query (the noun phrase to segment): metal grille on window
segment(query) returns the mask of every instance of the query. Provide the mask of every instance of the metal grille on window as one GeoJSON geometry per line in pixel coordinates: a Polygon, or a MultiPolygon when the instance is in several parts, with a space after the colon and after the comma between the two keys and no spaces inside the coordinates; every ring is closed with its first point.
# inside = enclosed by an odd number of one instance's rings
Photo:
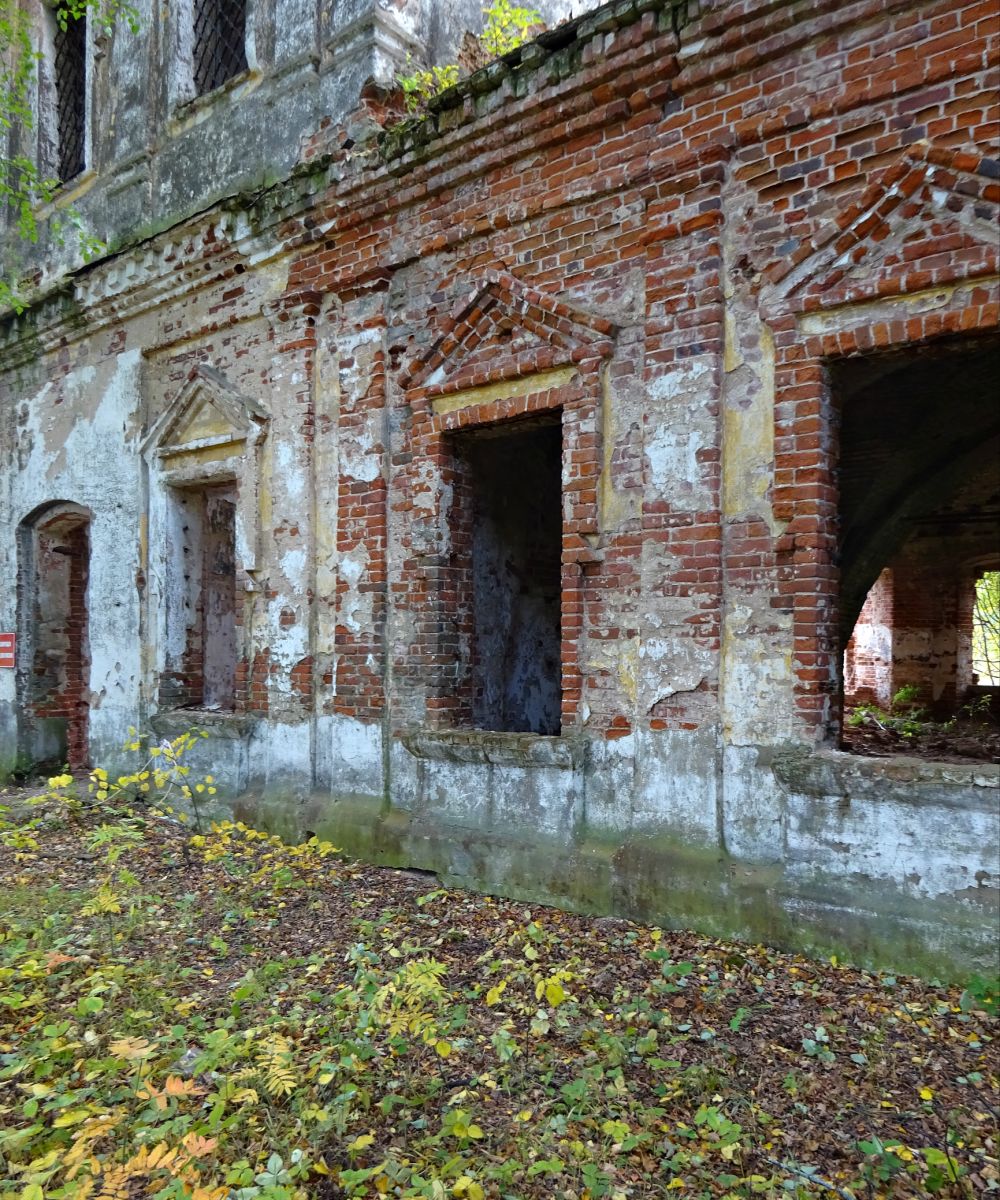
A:
{"type": "Polygon", "coordinates": [[[87,40],[86,17],[69,19],[65,28],[57,28],[54,40],[58,146],[58,176],[61,181],[68,181],[80,173],[85,165],[86,89],[86,50],[87,40]]]}
{"type": "Polygon", "coordinates": [[[197,94],[202,95],[215,89],[247,68],[245,49],[246,0],[195,0],[194,19],[194,81],[197,94]]]}

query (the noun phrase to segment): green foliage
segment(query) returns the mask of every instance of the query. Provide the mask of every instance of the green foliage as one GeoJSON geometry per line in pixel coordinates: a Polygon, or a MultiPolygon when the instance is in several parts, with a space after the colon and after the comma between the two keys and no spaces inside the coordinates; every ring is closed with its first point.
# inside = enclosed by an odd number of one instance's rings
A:
{"type": "Polygon", "coordinates": [[[885,711],[876,705],[862,704],[853,709],[847,717],[847,723],[853,727],[869,724],[883,730],[890,730],[909,740],[926,730],[929,718],[927,710],[917,705],[921,690],[917,685],[904,685],[893,695],[889,711],[885,711]]]}
{"type": "Polygon", "coordinates": [[[817,1059],[826,1066],[835,1062],[835,1056],[829,1045],[829,1037],[824,1025],[816,1025],[811,1037],[803,1037],[802,1046],[806,1054],[817,1059]]]}
{"type": "MultiPolygon", "coordinates": [[[[103,244],[86,230],[76,209],[65,205],[59,213],[43,210],[54,201],[61,187],[60,180],[45,176],[29,153],[0,153],[0,200],[12,213],[14,234],[24,242],[36,243],[40,234],[40,224],[47,222],[53,238],[61,244],[70,235],[85,262],[104,250],[103,244]]],[[[39,53],[34,46],[32,14],[16,0],[0,0],[0,139],[6,147],[14,130],[24,145],[36,126],[32,103],[39,53]]],[[[62,29],[85,16],[107,34],[122,23],[135,33],[138,28],[137,11],[127,0],[62,0],[54,9],[55,19],[62,29]]],[[[17,259],[12,246],[6,247],[4,275],[0,280],[0,309],[11,308],[20,312],[24,304],[11,273],[17,259]]]]}
{"type": "Polygon", "coordinates": [[[992,1017],[997,1016],[1000,1011],[1000,976],[989,979],[975,974],[969,981],[960,998],[960,1006],[963,1012],[978,1010],[986,1013],[992,1017]]]}
{"type": "Polygon", "coordinates": [[[407,109],[412,112],[417,111],[427,100],[457,83],[459,78],[459,68],[455,63],[417,71],[408,76],[402,77],[398,81],[404,93],[407,109]]]}
{"type": "Polygon", "coordinates": [[[531,31],[541,23],[541,15],[537,10],[510,4],[508,0],[497,0],[482,10],[485,18],[483,31],[479,39],[486,53],[491,57],[499,57],[519,47],[529,38],[531,31]]]}
{"type": "Polygon", "coordinates": [[[967,1171],[950,1153],[933,1147],[913,1148],[897,1140],[883,1140],[876,1137],[859,1141],[858,1147],[865,1157],[861,1165],[859,1186],[883,1188],[897,1181],[901,1184],[908,1177],[919,1179],[926,1194],[934,1195],[955,1188],[967,1171]]]}
{"type": "Polygon", "coordinates": [[[901,709],[911,708],[915,707],[920,694],[920,688],[916,685],[905,685],[896,691],[892,698],[892,709],[894,712],[901,709]]]}
{"type": "MultiPolygon", "coordinates": [[[[487,61],[503,55],[523,44],[531,35],[531,31],[541,23],[541,16],[536,10],[512,5],[508,0],[496,0],[493,4],[483,9],[484,21],[483,31],[476,40],[483,57],[487,61]]],[[[399,78],[398,82],[403,91],[408,111],[419,112],[430,98],[455,85],[459,80],[461,72],[458,64],[446,64],[416,71],[409,75],[399,78]]]]}
{"type": "Polygon", "coordinates": [[[973,669],[979,678],[980,683],[992,686],[1000,686],[1000,570],[983,572],[976,584],[972,624],[972,651],[973,669]]]}

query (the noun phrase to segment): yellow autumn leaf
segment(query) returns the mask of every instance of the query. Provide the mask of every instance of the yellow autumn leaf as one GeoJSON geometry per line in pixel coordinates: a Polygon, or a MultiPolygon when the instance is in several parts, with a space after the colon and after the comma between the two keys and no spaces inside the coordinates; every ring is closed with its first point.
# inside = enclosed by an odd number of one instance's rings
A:
{"type": "Polygon", "coordinates": [[[197,1085],[194,1080],[186,1080],[176,1075],[168,1075],[162,1092],[166,1095],[180,1096],[185,1095],[200,1095],[204,1093],[205,1089],[197,1085]]]}
{"type": "Polygon", "coordinates": [[[545,994],[548,1004],[553,1007],[560,1005],[566,998],[566,994],[559,980],[553,978],[547,981],[545,985],[545,994]]]}
{"type": "Polygon", "coordinates": [[[933,1099],[933,1092],[930,1088],[925,1086],[920,1089],[919,1094],[922,1100],[929,1101],[933,1099]]]}
{"type": "Polygon", "coordinates": [[[140,1099],[144,1099],[153,1100],[158,1111],[164,1111],[169,1106],[166,1097],[151,1084],[146,1083],[136,1091],[136,1096],[140,1099]]]}
{"type": "Polygon", "coordinates": [[[54,1149],[41,1156],[31,1161],[26,1168],[22,1167],[16,1168],[19,1170],[27,1170],[33,1173],[38,1173],[46,1170],[60,1160],[60,1150],[54,1149]]]}
{"type": "Polygon", "coordinates": [[[135,1061],[150,1057],[155,1048],[145,1039],[141,1038],[124,1037],[111,1042],[109,1046],[109,1051],[113,1056],[123,1058],[129,1061],[135,1061]]]}
{"type": "Polygon", "coordinates": [[[69,1110],[59,1115],[53,1122],[54,1128],[63,1128],[78,1124],[85,1120],[90,1114],[89,1110],[82,1108],[78,1108],[69,1110]]]}
{"type": "Polygon", "coordinates": [[[434,1042],[435,1049],[439,1056],[446,1058],[450,1056],[452,1049],[451,1045],[448,1041],[441,1039],[434,1042]]]}
{"type": "MultiPolygon", "coordinates": [[[[160,1142],[149,1151],[146,1162],[141,1165],[151,1168],[158,1166],[166,1168],[177,1158],[178,1151],[169,1147],[167,1143],[160,1142]]],[[[138,1156],[134,1156],[130,1162],[135,1162],[138,1156]]]]}
{"type": "Polygon", "coordinates": [[[454,1196],[462,1197],[466,1200],[483,1200],[484,1196],[484,1192],[480,1184],[467,1175],[462,1175],[454,1183],[452,1190],[454,1196]]]}
{"type": "Polygon", "coordinates": [[[492,988],[489,989],[486,994],[486,1005],[492,1006],[498,1003],[503,992],[507,986],[507,980],[503,980],[492,988]]]}
{"type": "Polygon", "coordinates": [[[182,1140],[182,1144],[192,1157],[200,1157],[213,1151],[218,1143],[218,1138],[211,1138],[195,1133],[188,1133],[182,1140]]]}
{"type": "Polygon", "coordinates": [[[357,1153],[374,1144],[375,1138],[373,1133],[359,1135],[359,1136],[347,1145],[347,1150],[352,1153],[357,1153]]]}

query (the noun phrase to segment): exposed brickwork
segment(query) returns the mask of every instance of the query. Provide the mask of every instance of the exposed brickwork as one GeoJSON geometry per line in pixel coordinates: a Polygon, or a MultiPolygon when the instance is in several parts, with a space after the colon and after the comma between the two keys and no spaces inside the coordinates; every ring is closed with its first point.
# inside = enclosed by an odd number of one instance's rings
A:
{"type": "Polygon", "coordinates": [[[882,572],[870,591],[845,649],[844,678],[845,705],[874,704],[886,709],[891,705],[894,692],[893,659],[893,639],[895,630],[894,581],[892,569],[887,568],[882,572]]]}
{"type": "MultiPolygon", "coordinates": [[[[831,4],[809,12],[720,6],[677,38],[651,11],[609,38],[587,42],[570,81],[538,90],[561,98],[557,124],[543,105],[473,103],[439,111],[435,129],[419,128],[411,152],[338,188],[335,203],[321,212],[323,238],[293,269],[293,285],[336,290],[350,309],[351,289],[375,279],[382,302],[366,320],[396,346],[436,338],[409,374],[387,379],[380,359],[362,403],[380,408],[405,404],[387,502],[400,530],[400,567],[391,585],[417,631],[394,666],[400,716],[447,722],[463,704],[455,667],[462,659],[461,603],[442,525],[412,553],[414,534],[435,523],[440,491],[458,487],[441,434],[550,406],[562,407],[565,426],[564,726],[572,726],[586,692],[589,728],[626,729],[638,716],[658,729],[696,727],[712,711],[716,684],[710,679],[645,713],[623,712],[619,681],[595,667],[583,679],[578,657],[583,642],[635,639],[657,596],[685,604],[688,616],[671,633],[714,655],[719,650],[723,593],[770,593],[773,612],[793,616],[796,706],[803,726],[828,739],[836,728],[840,645],[837,633],[837,443],[825,367],[829,360],[996,326],[995,241],[983,233],[1000,200],[994,160],[996,102],[985,83],[996,22],[986,5],[863,5],[849,29],[831,4]],[[773,332],[775,351],[773,528],[761,513],[719,515],[721,452],[717,439],[694,451],[699,507],[652,494],[644,445],[663,422],[686,418],[649,404],[632,433],[620,430],[606,462],[596,413],[603,389],[646,392],[689,359],[705,359],[705,417],[717,427],[726,285],[753,301],[773,332]],[[428,400],[569,362],[579,363],[578,379],[566,389],[493,400],[436,416],[428,400]],[[602,314],[593,333],[607,340],[610,363],[586,348],[568,354],[558,335],[585,314],[602,314]],[[929,312],[883,302],[969,279],[983,281],[960,296],[944,294],[929,312]],[[602,528],[595,498],[601,473],[629,516],[602,528]],[[725,287],[720,229],[728,223],[741,252],[725,287]],[[622,316],[629,271],[642,276],[642,307],[622,316]],[[826,334],[806,334],[808,314],[843,310],[826,334]],[[390,248],[410,246],[432,269],[395,266],[390,248]],[[583,537],[599,543],[584,569],[571,556],[583,537]],[[639,564],[652,554],[664,565],[654,582],[639,564]],[[445,316],[449,293],[474,294],[445,316]],[[387,281],[397,268],[406,282],[402,291],[387,281]]],[[[366,487],[342,478],[342,548],[364,541],[376,561],[367,586],[381,586],[385,479],[366,487]]],[[[382,707],[380,683],[357,665],[377,658],[377,643],[353,635],[340,658],[337,710],[364,718],[382,707]]]]}

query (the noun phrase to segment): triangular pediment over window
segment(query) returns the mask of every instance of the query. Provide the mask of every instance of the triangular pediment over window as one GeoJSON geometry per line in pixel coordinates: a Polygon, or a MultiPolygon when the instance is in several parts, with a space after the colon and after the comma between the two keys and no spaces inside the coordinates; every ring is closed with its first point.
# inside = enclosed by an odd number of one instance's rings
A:
{"type": "Polygon", "coordinates": [[[532,374],[554,367],[608,356],[612,351],[616,327],[608,320],[585,313],[561,299],[528,286],[504,271],[486,270],[447,317],[431,347],[415,361],[403,382],[406,388],[432,392],[479,385],[499,378],[532,374]]]}
{"type": "Polygon", "coordinates": [[[150,430],[142,446],[143,453],[165,458],[197,451],[231,448],[231,452],[238,453],[241,444],[259,442],[270,416],[260,404],[239,392],[219,370],[201,363],[192,370],[190,377],[150,430]]]}
{"type": "Polygon", "coordinates": [[[777,295],[812,308],[866,296],[877,279],[880,292],[917,290],[997,271],[997,221],[1000,209],[997,202],[996,165],[989,159],[924,143],[910,148],[862,196],[767,273],[777,295]],[[896,280],[899,286],[887,289],[886,282],[896,280]]]}

